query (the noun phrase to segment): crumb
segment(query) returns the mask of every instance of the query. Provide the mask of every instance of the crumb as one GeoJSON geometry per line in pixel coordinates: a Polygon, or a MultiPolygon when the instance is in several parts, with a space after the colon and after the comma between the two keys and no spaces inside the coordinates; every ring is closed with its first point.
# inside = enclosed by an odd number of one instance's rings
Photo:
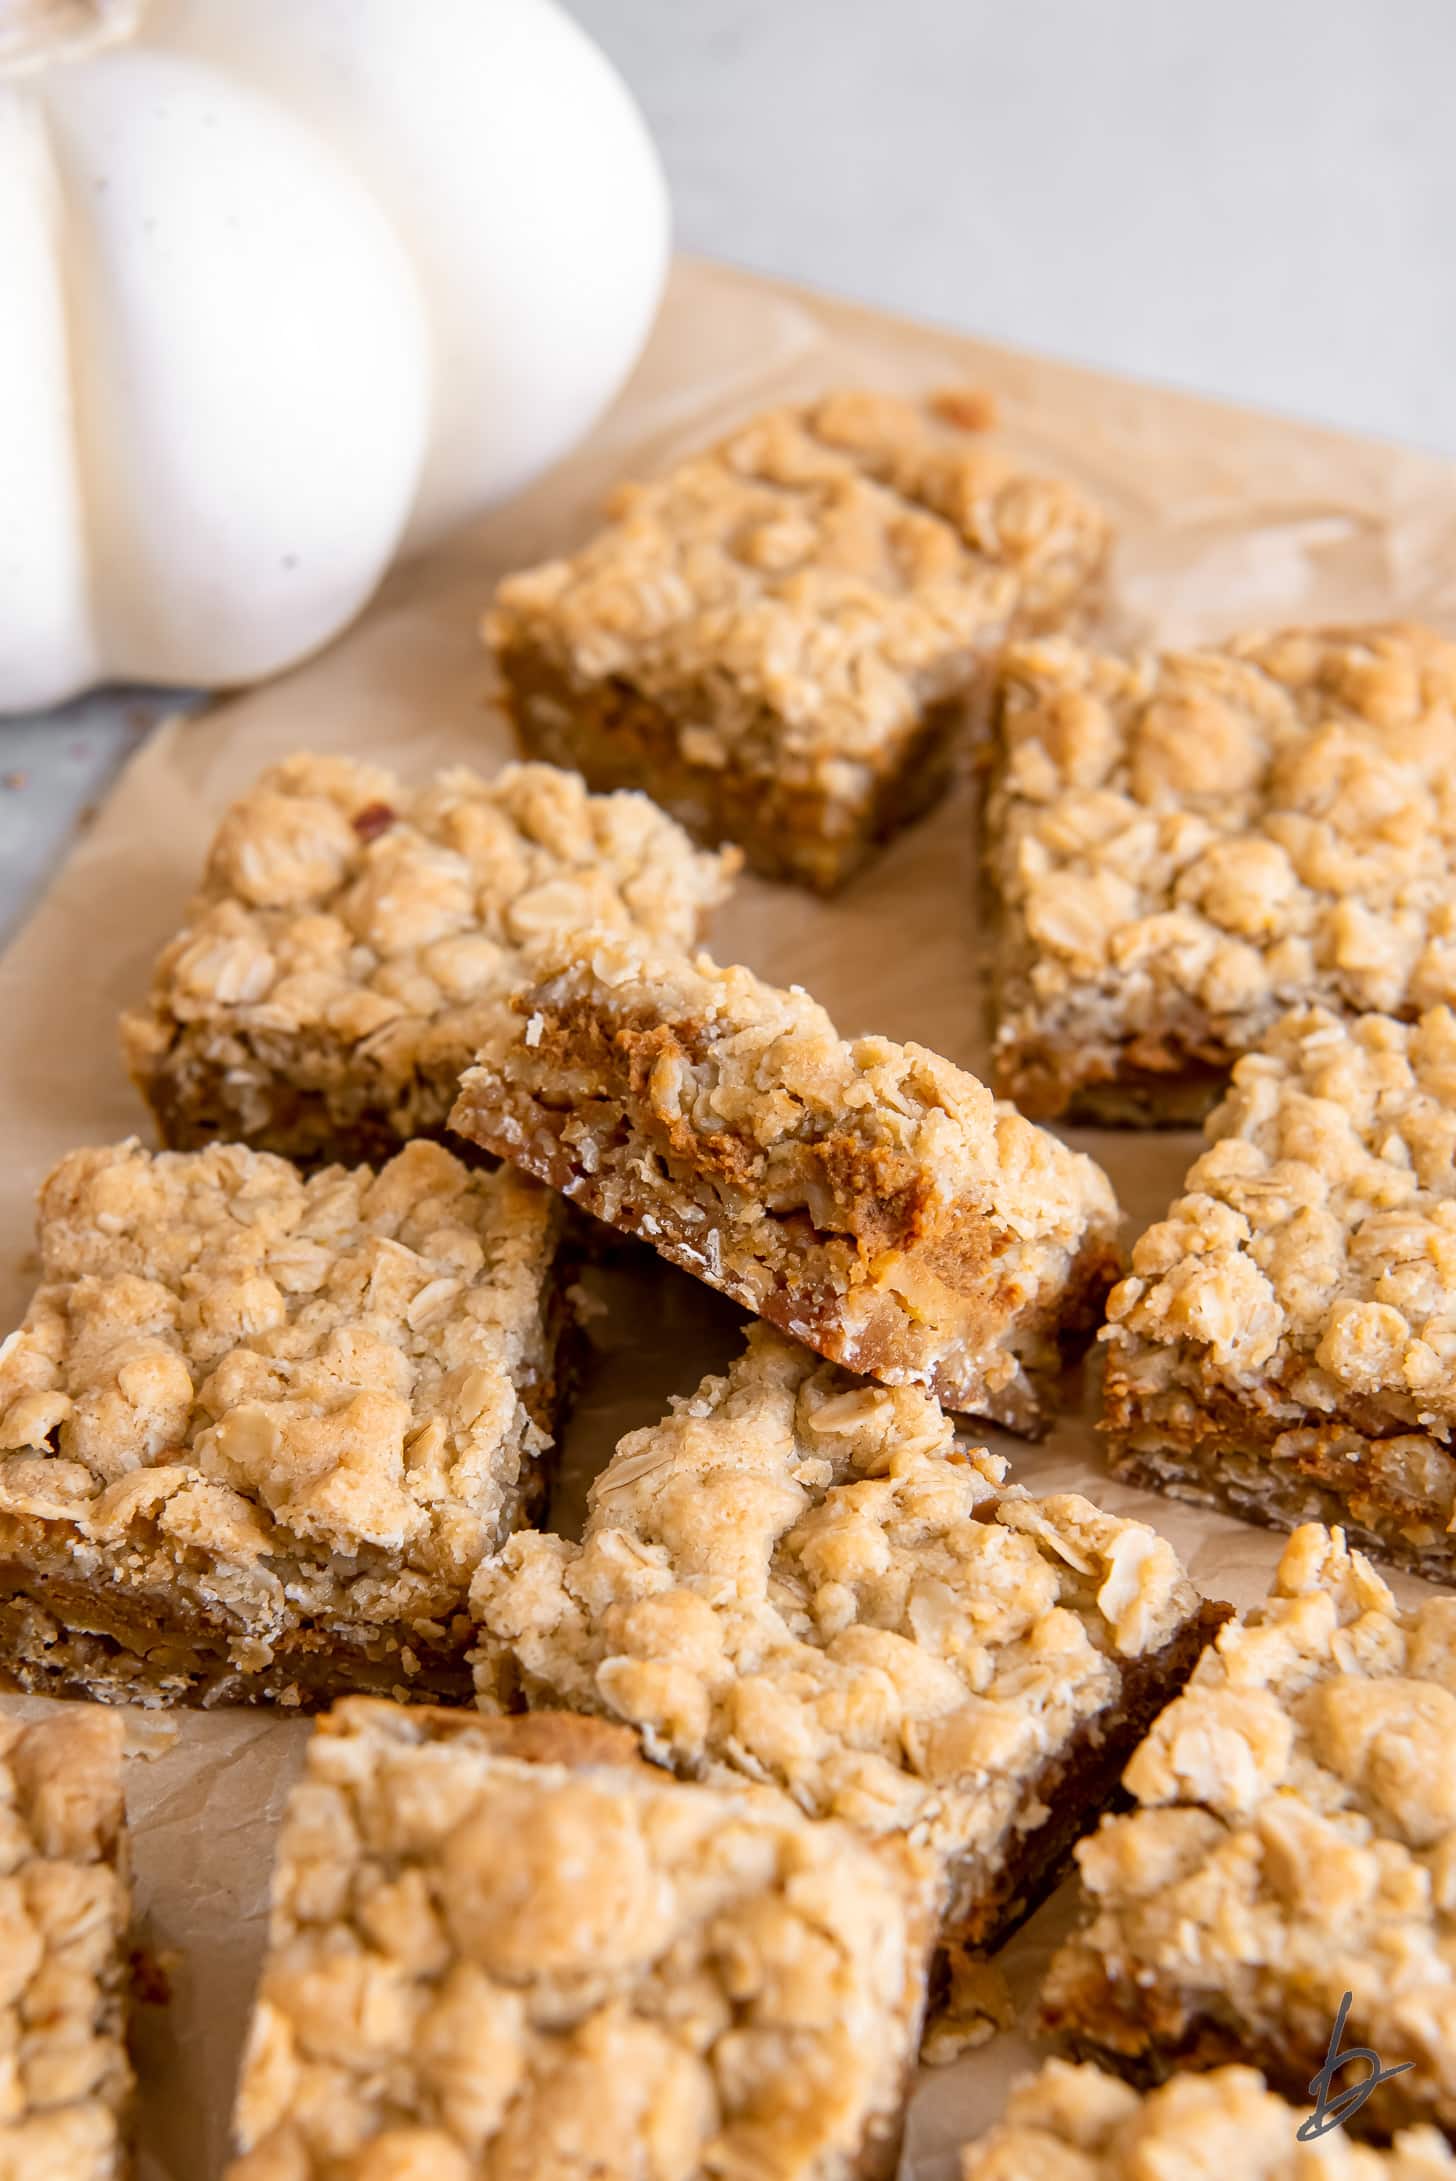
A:
{"type": "Polygon", "coordinates": [[[353,815],[352,822],[353,829],[362,841],[368,842],[376,839],[395,824],[398,814],[390,805],[381,801],[376,801],[367,804],[353,815]]]}
{"type": "Polygon", "coordinates": [[[19,792],[25,789],[28,784],[29,776],[28,772],[21,769],[5,772],[2,783],[6,790],[12,792],[19,792]]]}
{"type": "Polygon", "coordinates": [[[938,2008],[927,2025],[920,2052],[921,2064],[940,2067],[987,2043],[1014,2024],[1015,2008],[1006,1978],[997,1965],[958,1948],[947,1948],[950,1964],[950,1986],[943,2005],[938,2008]]]}
{"type": "Polygon", "coordinates": [[[170,2005],[173,1995],[173,1976],[182,1964],[182,1957],[177,1950],[155,1951],[144,1944],[131,1947],[128,1958],[128,1978],[130,1990],[138,2005],[164,2007],[170,2005]]]}
{"type": "Polygon", "coordinates": [[[605,1302],[593,1294],[580,1282],[574,1282],[564,1289],[565,1298],[579,1323],[584,1324],[607,1317],[610,1313],[605,1302]]]}
{"type": "Polygon", "coordinates": [[[946,424],[959,429],[974,432],[993,429],[999,421],[999,405],[995,396],[987,389],[971,387],[945,389],[932,396],[930,406],[937,417],[946,424]]]}
{"type": "Polygon", "coordinates": [[[126,1712],[125,1755],[147,1763],[170,1753],[180,1739],[179,1729],[170,1721],[132,1706],[126,1712]]]}

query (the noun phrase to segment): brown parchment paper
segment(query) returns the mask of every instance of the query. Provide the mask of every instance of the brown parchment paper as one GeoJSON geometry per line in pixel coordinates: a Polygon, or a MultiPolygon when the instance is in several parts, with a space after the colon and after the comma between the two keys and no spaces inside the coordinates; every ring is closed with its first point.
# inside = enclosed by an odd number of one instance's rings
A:
{"type": "MultiPolygon", "coordinates": [[[[145,985],[150,957],[176,925],[219,810],[264,765],[299,746],[359,752],[414,774],[461,759],[492,769],[509,751],[504,723],[490,708],[475,622],[495,577],[584,535],[599,494],[624,470],[653,468],[757,406],[842,381],[915,389],[970,382],[995,392],[1005,432],[1029,458],[1071,473],[1099,495],[1121,527],[1112,620],[1118,634],[1180,641],[1288,619],[1407,614],[1456,629],[1456,468],[1422,455],[1123,381],[904,323],[718,267],[678,265],[657,332],[629,390],[581,453],[530,494],[394,576],[364,619],[332,649],[284,678],[161,731],[141,750],[1,966],[0,1331],[24,1309],[33,1185],[65,1149],[146,1131],[116,1057],[115,1016],[145,985]]],[[[128,1766],[139,1898],[153,1944],[173,1954],[171,2006],[146,2009],[140,2030],[142,2181],[215,2181],[224,2159],[233,2075],[263,1935],[268,1873],[279,1808],[302,1751],[302,1725],[242,1713],[172,1716],[128,1766]]],[[[981,1062],[970,818],[962,795],[909,835],[842,898],[829,906],[750,880],[716,926],[715,951],[819,995],[845,1030],[917,1039],[974,1068],[981,1062]]],[[[566,1444],[567,1486],[557,1519],[570,1523],[587,1480],[622,1431],[649,1420],[736,1348],[737,1314],[681,1274],[656,1265],[598,1276],[607,1311],[592,1324],[596,1357],[566,1444]]],[[[1268,1535],[1105,1482],[1087,1422],[1069,1416],[1042,1447],[1000,1442],[1029,1486],[1082,1490],[1161,1525],[1205,1589],[1246,1604],[1261,1593],[1279,1547],[1268,1535]]],[[[906,2168],[919,2181],[951,2181],[956,2146],[993,2116],[1030,2049],[1011,2033],[948,2067],[922,2073],[912,2109],[906,2168]]],[[[1163,1210],[1193,1151],[1190,1137],[1079,1133],[1112,1172],[1134,1231],[1163,1210]]],[[[1068,1909],[1065,1888],[1002,1957],[1023,2000],[1068,1909]]]]}

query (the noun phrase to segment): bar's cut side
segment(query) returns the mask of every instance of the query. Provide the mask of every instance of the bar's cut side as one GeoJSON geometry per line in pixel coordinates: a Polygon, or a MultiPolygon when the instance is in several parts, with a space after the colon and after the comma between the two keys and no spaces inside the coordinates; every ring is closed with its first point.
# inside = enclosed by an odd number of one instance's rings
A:
{"type": "Polygon", "coordinates": [[[1456,645],[1420,627],[1396,625],[1244,637],[1221,649],[1114,658],[1055,641],[1011,647],[998,667],[983,869],[994,927],[994,1084],[1031,1115],[1178,1125],[1204,1117],[1233,1066],[1291,1006],[1317,1004],[1347,1017],[1378,1010],[1409,1019],[1456,996],[1456,645]]]}
{"type": "Polygon", "coordinates": [[[1209,1123],[1210,1147],[1194,1165],[1170,1214],[1137,1241],[1129,1276],[1108,1300],[1104,1426],[1112,1469],[1124,1478],[1280,1528],[1311,1519],[1338,1521],[1365,1550],[1427,1577],[1452,1580],[1456,1563],[1456,1015],[1441,1007],[1409,1026],[1375,1014],[1348,1022],[1318,1009],[1291,1013],[1237,1067],[1229,1094],[1209,1123]]]}
{"type": "Polygon", "coordinates": [[[801,991],[771,988],[749,972],[593,935],[539,950],[533,983],[495,1011],[450,1123],[464,1138],[514,1162],[828,1357],[889,1383],[924,1383],[946,1404],[1029,1431],[1046,1421],[1065,1356],[1090,1333],[1115,1270],[1116,1200],[1102,1170],[994,1099],[977,1080],[926,1049],[878,1038],[841,1039],[825,1011],[801,991]]]}
{"type": "Polygon", "coordinates": [[[1425,2121],[1456,2130],[1456,1636],[1456,1598],[1439,1594],[1402,1610],[1372,1566],[1335,1531],[1307,1524],[1287,1543],[1269,1599],[1244,1625],[1228,1624],[1127,1767],[1124,1783],[1136,1804],[1077,1848],[1088,1920],[1055,1958],[1041,1999],[1044,2027],[1139,2082],[1236,2060],[1261,2069],[1279,2093],[1301,2100],[1324,2061],[1344,1994],[1352,1994],[1346,2042],[1375,2048],[1386,2066],[1409,2061],[1348,2124],[1359,2133],[1425,2121]]]}
{"type": "Polygon", "coordinates": [[[841,1826],[814,1824],[776,1794],[682,1786],[640,1760],[631,1736],[578,1718],[499,1720],[354,1698],[319,1723],[285,1818],[275,1875],[270,1939],[235,2108],[236,2181],[514,2181],[591,2173],[602,2181],[671,2181],[750,2174],[768,2181],[891,2181],[922,2008],[928,1898],[925,1868],[912,1851],[873,1850],[841,1826]]]}
{"type": "Polygon", "coordinates": [[[546,930],[631,924],[672,942],[691,942],[728,888],[736,858],[697,852],[682,831],[642,796],[590,796],[579,778],[546,765],[510,765],[491,781],[459,767],[411,788],[386,769],[341,758],[299,755],[269,770],[223,819],[184,927],[157,958],[147,1006],[122,1018],[123,1055],[168,1147],[187,1149],[230,1138],[304,1162],[380,1163],[418,1135],[439,1135],[476,1041],[481,1005],[519,975],[519,949],[546,930]]]}
{"type": "Polygon", "coordinates": [[[960,1447],[939,1405],[918,1389],[866,1385],[763,1327],[725,1378],[709,1378],[659,1425],[628,1435],[592,1489],[583,1542],[523,1534],[479,1570],[471,1597],[482,1631],[476,1674],[483,1705],[558,1704],[633,1725],[653,1758],[692,1778],[737,1772],[780,1787],[813,1816],[843,1819],[872,1835],[907,1835],[936,1857],[946,1946],[994,1946],[1058,1877],[1075,1839],[1096,1821],[1144,1728],[1186,1676],[1225,1609],[1204,1606],[1167,1543],[1145,1526],[1104,1515],[1075,1494],[1038,1499],[1003,1484],[1004,1462],[960,1447]]]}
{"type": "Polygon", "coordinates": [[[133,2170],[130,2152],[134,2080],[125,2044],[130,1904],[122,1782],[123,1722],[114,1714],[78,1706],[34,1725],[0,1716],[0,1821],[3,1825],[3,1870],[0,1874],[0,2080],[0,2173],[10,2181],[125,2181],[133,2170]]]}
{"type": "Polygon", "coordinates": [[[38,1230],[43,1279],[23,1324],[0,1351],[0,1681],[37,1692],[135,1703],[276,1701],[307,1707],[351,1687],[468,1697],[466,1594],[475,1563],[538,1505],[556,1405],[558,1204],[520,1175],[470,1170],[435,1144],[414,1145],[381,1171],[326,1169],[306,1180],[287,1162],[231,1144],[196,1153],[149,1154],[134,1144],[70,1154],[41,1189],[38,1230]]]}
{"type": "MultiPolygon", "coordinates": [[[[1299,2136],[1313,2110],[1306,2099],[1294,2105],[1270,2090],[1257,2070],[1230,2066],[1181,2075],[1144,2095],[1091,2065],[1075,2066],[1054,2059],[1013,2087],[1004,2117],[962,2153],[961,2181],[1206,2181],[1219,2174],[1237,2181],[1445,2181],[1456,2175],[1456,2156],[1442,2136],[1428,2127],[1403,2131],[1386,2150],[1349,2142],[1336,2117],[1328,2118],[1310,2148],[1299,2136]]],[[[1356,2075],[1337,2077],[1330,2096],[1355,2087],[1356,2075]]],[[[1371,2094],[1377,2111],[1382,2093],[1371,2094]]]]}
{"type": "Polygon", "coordinates": [[[643,787],[703,840],[740,842],[756,870],[830,892],[945,789],[970,694],[1002,640],[1082,618],[1099,591],[1109,541],[1106,522],[1072,486],[1024,471],[971,432],[977,405],[952,398],[928,406],[848,391],[759,417],[654,483],[620,488],[607,526],[577,554],[508,578],[484,624],[522,744],[534,754],[578,767],[595,787],[643,787]]]}

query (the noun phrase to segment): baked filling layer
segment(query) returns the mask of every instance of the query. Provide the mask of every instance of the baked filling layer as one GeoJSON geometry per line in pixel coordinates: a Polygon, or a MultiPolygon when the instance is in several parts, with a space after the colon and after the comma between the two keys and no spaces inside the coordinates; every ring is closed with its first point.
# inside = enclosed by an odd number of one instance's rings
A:
{"type": "Polygon", "coordinates": [[[521,746],[531,755],[580,770],[593,790],[642,789],[702,843],[714,847],[728,840],[741,846],[752,868],[767,878],[795,880],[825,894],[835,892],[894,834],[933,806],[946,790],[967,721],[965,700],[938,700],[874,752],[835,767],[809,763],[783,747],[783,732],[767,714],[759,733],[723,743],[695,725],[702,708],[687,704],[675,712],[616,675],[596,682],[578,682],[545,652],[512,645],[499,655],[509,707],[521,746]],[[691,755],[695,736],[706,748],[699,759],[691,755]],[[832,786],[822,776],[838,772],[832,786]]]}
{"type": "Polygon", "coordinates": [[[1409,1572],[1435,1580],[1449,1580],[1456,1565],[1456,1457],[1448,1446],[1397,1417],[1386,1418],[1384,1429],[1364,1430],[1347,1421],[1316,1416],[1294,1424],[1271,1418],[1228,1397],[1199,1408],[1185,1391],[1171,1390],[1141,1403],[1132,1394],[1110,1395],[1104,1425],[1109,1469],[1121,1479],[1197,1504],[1219,1508],[1276,1530],[1292,1531],[1304,1522],[1339,1523],[1352,1545],[1409,1572]]]}
{"type": "MultiPolygon", "coordinates": [[[[1277,1993],[1277,2012],[1257,2017],[1243,2014],[1230,1998],[1188,1990],[1143,1968],[1115,1977],[1097,1957],[1069,1948],[1056,1959],[1038,2004],[1037,2027],[1061,2049],[1105,2067],[1144,2090],[1183,2074],[1233,2064],[1257,2068],[1273,2091],[1301,2106],[1309,2105],[1312,2081],[1326,2064],[1332,2022],[1287,1989],[1277,1993]]],[[[1456,2141],[1456,2098],[1405,2072],[1388,2078],[1345,2123],[1352,2134],[1377,2142],[1386,2142],[1395,2130],[1432,2122],[1456,2141]]],[[[1358,2079],[1352,2075],[1336,2078],[1335,2090],[1358,2079]]]]}
{"type": "Polygon", "coordinates": [[[472,1632],[464,1615],[434,1638],[413,1627],[333,1629],[301,1626],[287,1630],[271,1644],[267,1664],[242,1665],[226,1631],[169,1626],[175,1602],[168,1596],[105,1591],[10,1565],[0,1568],[0,1686],[36,1695],[138,1706],[181,1705],[205,1709],[274,1703],[304,1712],[326,1709],[337,1696],[349,1693],[377,1694],[408,1702],[468,1703],[473,1692],[468,1652],[472,1632]]]}
{"type": "Polygon", "coordinates": [[[769,988],[749,972],[590,939],[537,957],[537,979],[501,1010],[451,1117],[456,1132],[538,1177],[823,1354],[886,1383],[923,1383],[945,1404],[1028,1432],[1039,1427],[1064,1360],[1091,1328],[1116,1270],[1112,1192],[1101,1171],[993,1100],[975,1079],[921,1049],[868,1039],[849,1044],[806,995],[769,988]]]}
{"type": "Polygon", "coordinates": [[[231,1035],[227,1058],[216,1058],[217,1036],[181,1024],[164,1052],[138,1078],[138,1086],[155,1119],[161,1143],[174,1150],[199,1150],[220,1139],[236,1139],[304,1165],[382,1165],[412,1139],[444,1140],[446,1119],[472,1052],[462,1047],[456,1066],[428,1079],[413,1077],[403,1086],[377,1082],[366,1061],[347,1046],[322,1046],[315,1040],[292,1049],[274,1040],[271,1050],[261,1052],[245,1034],[231,1035]]]}
{"type": "MultiPolygon", "coordinates": [[[[610,1225],[646,1239],[660,1254],[718,1288],[760,1317],[849,1368],[891,1383],[924,1381],[946,1405],[1033,1435],[1046,1426],[1063,1366],[1089,1332],[1118,1268],[1110,1245],[1092,1241],[1074,1261],[1057,1309],[1008,1328],[989,1311],[984,1291],[967,1296],[956,1285],[983,1272],[984,1258],[972,1247],[958,1268],[949,1249],[942,1265],[895,1263],[878,1277],[866,1270],[851,1234],[831,1225],[819,1227],[803,1209],[745,1221],[715,1178],[638,1134],[629,1106],[600,1085],[570,1110],[515,1098],[495,1116],[478,1113],[478,1143],[520,1166],[610,1225]]],[[[820,1186],[823,1162],[806,1150],[797,1177],[785,1176],[786,1194],[809,1196],[820,1186]]]]}
{"type": "Polygon", "coordinates": [[[951,1861],[941,1935],[942,1950],[964,1945],[989,1953],[999,1948],[1067,1874],[1077,1842],[1116,1797],[1125,1762],[1159,1712],[1178,1692],[1232,1608],[1209,1600],[1163,1646],[1146,1656],[1119,1661],[1120,1686],[1116,1699],[1087,1722],[1027,1779],[1020,1802],[994,1852],[951,1861]]]}

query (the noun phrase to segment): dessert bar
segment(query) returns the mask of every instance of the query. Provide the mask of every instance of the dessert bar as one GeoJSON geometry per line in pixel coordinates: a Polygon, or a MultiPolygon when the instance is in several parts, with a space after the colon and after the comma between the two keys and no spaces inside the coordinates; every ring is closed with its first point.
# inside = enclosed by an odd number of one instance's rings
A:
{"type": "Polygon", "coordinates": [[[436,1144],[413,1144],[381,1171],[325,1169],[305,1180],[291,1163],[232,1144],[194,1153],[148,1153],[134,1143],[70,1154],[43,1185],[38,1208],[42,1279],[23,1325],[0,1347],[0,1681],[39,1692],[137,1703],[316,1702],[351,1686],[468,1697],[466,1597],[474,1565],[537,1505],[556,1404],[558,1202],[516,1173],[470,1170],[436,1144]]]}
{"type": "Polygon", "coordinates": [[[854,391],[758,417],[656,482],[620,488],[607,526],[579,552],[507,579],[484,623],[519,735],[529,752],[580,768],[594,787],[643,787],[702,839],[740,842],[755,869],[827,892],[841,885],[887,837],[930,805],[946,786],[969,691],[1008,632],[1050,629],[1084,613],[1098,590],[1109,542],[1106,522],[1072,486],[1027,472],[964,428],[985,406],[956,396],[928,406],[854,391]]]}
{"type": "Polygon", "coordinates": [[[841,1818],[873,1836],[907,1835],[936,1859],[947,1945],[994,1946],[1058,1876],[1072,1842],[1095,1821],[1142,1731],[1187,1674],[1226,1609],[1203,1604],[1169,1545],[1146,1526],[1106,1515],[1075,1494],[1038,1499],[1004,1484],[1004,1461],[957,1445],[949,1420],[923,1391],[863,1383],[761,1326],[726,1377],[709,1378],[658,1425],[628,1435],[592,1488],[583,1542],[522,1534],[478,1571],[471,1599],[482,1628],[477,1670],[482,1705],[547,1704],[602,1715],[636,1727],[650,1756],[693,1778],[737,1773],[784,1788],[811,1816],[841,1818]]]}
{"type": "MultiPolygon", "coordinates": [[[[1004,2118],[962,2154],[961,2181],[1205,2181],[1222,2174],[1234,2181],[1456,2181],[1456,2154],[1434,2128],[1405,2130],[1387,2150],[1351,2141],[1333,2118],[1320,2136],[1302,2144],[1299,2135],[1313,2108],[1293,2106],[1271,2092],[1255,2070],[1234,2066],[1183,2075],[1143,2095],[1098,2069],[1054,2060],[1013,2088],[1004,2118]]],[[[1359,2076],[1339,2077],[1332,2094],[1353,2086],[1359,2076]]]]}
{"type": "Polygon", "coordinates": [[[118,1715],[76,1706],[34,1725],[0,1715],[0,2149],[0,2174],[13,2181],[121,2181],[129,2173],[133,2075],[124,2044],[130,1907],[121,1776],[123,1727],[118,1715]]]}
{"type": "Polygon", "coordinates": [[[548,929],[634,924],[667,941],[690,943],[727,889],[735,859],[702,853],[643,796],[589,796],[579,778],[544,765],[511,765],[490,782],[460,767],[408,789],[390,771],[341,758],[299,755],[269,770],[223,819],[185,925],[156,961],[148,1005],[122,1018],[123,1055],[168,1147],[187,1149],[230,1138],[304,1162],[381,1163],[414,1136],[439,1134],[475,1044],[482,1001],[518,974],[517,949],[548,929]]]}
{"type": "Polygon", "coordinates": [[[875,1037],[842,1040],[824,1010],[802,991],[771,988],[743,967],[726,969],[610,936],[544,944],[532,961],[535,981],[493,1010],[450,1123],[465,1139],[517,1164],[828,1357],[889,1383],[924,1383],[947,1405],[1033,1432],[1047,1419],[1067,1348],[1091,1331],[1116,1268],[1117,1203],[1102,1170],[994,1099],[977,1080],[928,1050],[875,1037]]]}
{"type": "Polygon", "coordinates": [[[235,2109],[236,2181],[508,2181],[506,2177],[592,2175],[603,2181],[691,2181],[691,2176],[756,2176],[761,2181],[890,2181],[920,2023],[929,1906],[924,1867],[911,1850],[873,1849],[841,1826],[813,1824],[778,1794],[681,1785],[641,1761],[630,1735],[576,1717],[502,1720],[352,1697],[318,1723],[285,1819],[274,1880],[271,1934],[235,2109]]]}
{"type": "Polygon", "coordinates": [[[1395,626],[1248,636],[1219,649],[1120,658],[1096,655],[1059,640],[1012,647],[998,670],[984,863],[996,940],[994,1083],[1033,1116],[1170,1124],[1199,1119],[1217,1098],[1232,1064],[1292,1005],[1319,1004],[1345,1016],[1376,1010],[1407,1018],[1456,997],[1456,645],[1418,626],[1395,626]]]}
{"type": "Polygon", "coordinates": [[[1452,1580],[1456,1561],[1456,1016],[1441,1007],[1408,1026],[1376,1014],[1348,1021],[1317,1009],[1291,1013],[1236,1067],[1230,1092],[1209,1123],[1210,1142],[1169,1213],[1135,1244],[1131,1272],[1108,1301],[1104,1426],[1112,1469],[1127,1479],[1285,1529],[1307,1518],[1341,1522],[1353,1543],[1421,1575],[1452,1580]]]}
{"type": "Polygon", "coordinates": [[[1342,2044],[1374,2049],[1383,2067],[1410,2066],[1380,2085],[1348,2127],[1380,2133],[1417,2121],[1456,2129],[1456,1597],[1437,1595],[1401,1610],[1374,1568],[1335,1531],[1307,1524],[1287,1544],[1268,1600],[1242,1625],[1228,1624],[1128,1765],[1123,1781],[1135,1803],[1077,1848],[1088,1921],[1055,1957],[1041,1999],[1045,2027],[1139,2082],[1233,2061],[1259,2068],[1279,2093],[1302,2103],[1325,2060],[1345,1993],[1352,1996],[1342,2044]]]}

